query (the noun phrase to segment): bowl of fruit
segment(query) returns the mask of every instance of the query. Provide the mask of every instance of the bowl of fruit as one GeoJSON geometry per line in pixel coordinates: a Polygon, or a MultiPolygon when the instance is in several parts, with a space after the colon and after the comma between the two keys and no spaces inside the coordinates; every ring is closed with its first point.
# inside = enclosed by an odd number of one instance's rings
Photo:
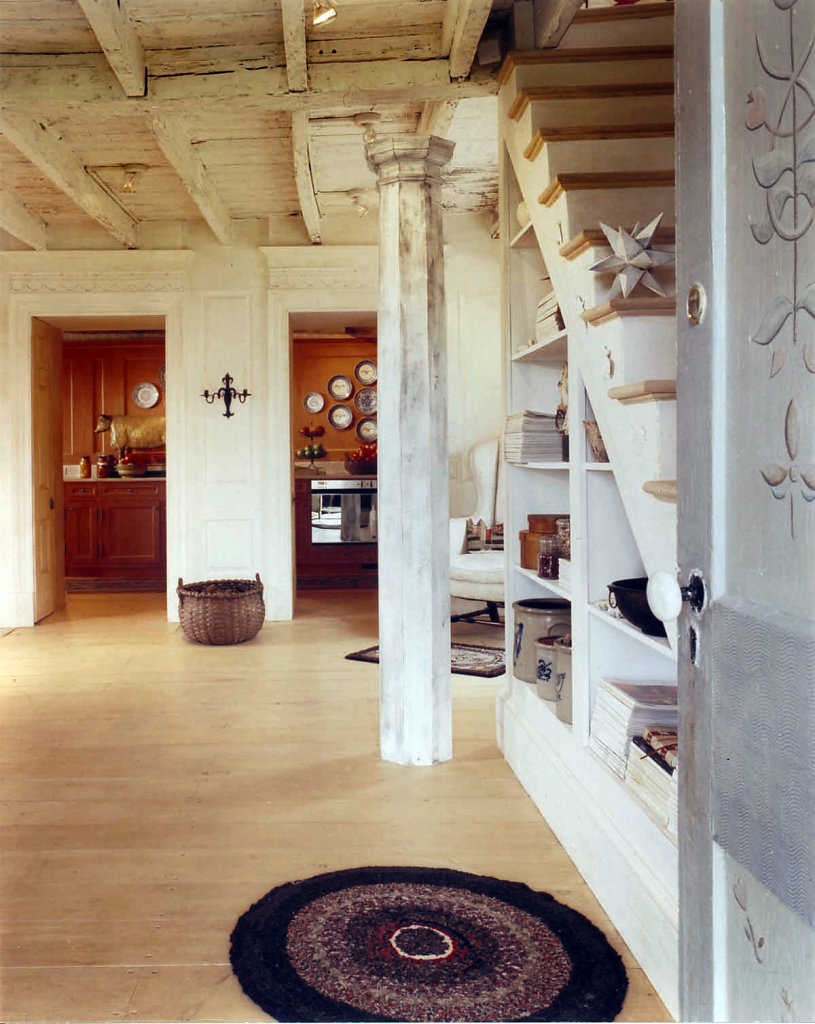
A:
{"type": "Polygon", "coordinates": [[[353,451],[345,454],[345,467],[348,473],[354,475],[372,475],[377,473],[377,446],[376,442],[362,445],[353,451]]]}
{"type": "Polygon", "coordinates": [[[315,428],[304,427],[300,429],[300,433],[307,439],[307,444],[297,449],[295,453],[296,457],[308,459],[312,461],[325,458],[328,453],[320,441],[314,439],[321,437],[324,433],[324,429],[321,425],[315,428]]]}

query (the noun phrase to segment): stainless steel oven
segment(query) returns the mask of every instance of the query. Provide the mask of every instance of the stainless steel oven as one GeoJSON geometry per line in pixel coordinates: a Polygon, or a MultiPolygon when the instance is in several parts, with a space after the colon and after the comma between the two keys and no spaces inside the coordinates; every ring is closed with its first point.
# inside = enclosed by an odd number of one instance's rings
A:
{"type": "Polygon", "coordinates": [[[356,544],[377,543],[377,479],[313,479],[311,483],[311,544],[356,544]]]}

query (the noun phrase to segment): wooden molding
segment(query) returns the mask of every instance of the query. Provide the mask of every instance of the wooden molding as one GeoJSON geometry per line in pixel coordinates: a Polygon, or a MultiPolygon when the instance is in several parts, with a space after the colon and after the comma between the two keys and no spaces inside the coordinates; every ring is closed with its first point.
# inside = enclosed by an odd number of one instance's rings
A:
{"type": "Polygon", "coordinates": [[[670,80],[653,82],[578,84],[554,85],[524,88],[518,91],[507,112],[507,116],[517,122],[532,102],[548,102],[570,100],[624,99],[670,95],[674,94],[674,82],[670,80]]]}
{"type": "Polygon", "coordinates": [[[599,124],[562,126],[539,128],[523,152],[527,160],[536,159],[544,145],[561,142],[671,137],[675,134],[675,126],[673,122],[662,123],[597,125],[599,124]]]}
{"type": "MultiPolygon", "coordinates": [[[[450,78],[459,78],[467,76],[470,72],[478,45],[492,7],[492,0],[457,0],[455,6],[447,5],[454,13],[455,20],[449,52],[450,70],[450,78]]],[[[449,30],[449,24],[445,15],[445,23],[442,29],[442,40],[444,46],[449,30]]]]}
{"type": "Polygon", "coordinates": [[[204,166],[191,143],[185,128],[179,119],[152,115],[149,121],[152,132],[167,161],[178,175],[186,190],[220,243],[227,244],[230,240],[230,220],[229,213],[214,189],[204,166]]]}
{"type": "Polygon", "coordinates": [[[320,214],[315,194],[310,156],[309,114],[303,110],[292,114],[292,142],[295,179],[299,201],[305,227],[312,244],[321,244],[320,214]]]}
{"type": "Polygon", "coordinates": [[[458,105],[456,100],[433,100],[425,101],[416,134],[435,135],[446,138],[458,105]]]}
{"type": "Polygon", "coordinates": [[[144,51],[134,25],[127,13],[126,7],[115,0],[77,0],[100,44],[111,67],[128,97],[143,97],[146,93],[146,71],[144,51]]]}
{"type": "Polygon", "coordinates": [[[98,222],[115,238],[131,248],[136,248],[136,222],[89,174],[82,163],[56,130],[43,120],[23,115],[16,115],[7,111],[0,114],[0,132],[58,188],[89,216],[98,222]]]}
{"type": "Polygon", "coordinates": [[[538,202],[549,207],[565,192],[573,191],[668,187],[675,187],[675,171],[665,170],[618,172],[594,172],[557,174],[540,195],[538,202]]]}
{"type": "Polygon", "coordinates": [[[601,7],[585,9],[578,12],[574,20],[578,24],[598,23],[620,19],[625,20],[633,20],[660,17],[674,17],[674,4],[669,0],[661,0],[661,2],[628,5],[620,7],[601,7]]]}
{"type": "Polygon", "coordinates": [[[0,227],[15,238],[36,250],[43,250],[47,249],[46,240],[46,225],[9,194],[5,192],[0,194],[0,227]]]}
{"type": "Polygon", "coordinates": [[[281,0],[284,45],[286,58],[286,67],[289,89],[295,92],[305,91],[308,87],[305,19],[305,0],[281,0]]]}
{"type": "Polygon", "coordinates": [[[546,66],[575,63],[583,63],[628,62],[644,60],[672,60],[674,56],[674,47],[669,44],[622,46],[604,46],[540,50],[539,49],[510,51],[506,56],[498,74],[498,80],[501,85],[506,83],[514,70],[520,66],[546,66]]]}
{"type": "Polygon", "coordinates": [[[653,296],[635,296],[626,298],[621,297],[612,299],[583,311],[580,318],[592,326],[597,326],[613,318],[631,316],[676,316],[676,296],[665,297],[653,296]]]}
{"type": "Polygon", "coordinates": [[[678,495],[677,480],[652,480],[643,482],[643,491],[651,495],[661,501],[676,504],[678,495]]]}
{"type": "Polygon", "coordinates": [[[634,404],[648,402],[670,400],[676,400],[677,394],[677,380],[663,380],[645,380],[610,388],[607,393],[609,397],[624,404],[634,404]]]}
{"type": "MultiPolygon", "coordinates": [[[[595,247],[609,247],[608,239],[600,228],[587,228],[562,245],[558,251],[561,257],[572,260],[589,249],[595,247]]],[[[658,227],[653,236],[653,241],[660,245],[675,245],[675,227],[658,227]]]]}

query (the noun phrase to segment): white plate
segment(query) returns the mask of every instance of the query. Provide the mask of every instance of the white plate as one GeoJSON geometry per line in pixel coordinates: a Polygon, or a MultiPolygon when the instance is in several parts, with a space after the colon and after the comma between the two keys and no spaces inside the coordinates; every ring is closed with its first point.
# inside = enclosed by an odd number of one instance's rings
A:
{"type": "Polygon", "coordinates": [[[369,385],[377,381],[377,365],[371,360],[361,360],[355,367],[354,373],[357,379],[364,384],[369,385]]]}
{"type": "Polygon", "coordinates": [[[377,410],[377,393],[375,389],[371,388],[363,388],[357,392],[354,398],[354,403],[358,411],[362,414],[367,416],[375,414],[377,410]]]}
{"type": "Polygon", "coordinates": [[[342,375],[335,375],[328,381],[327,388],[328,392],[334,400],[342,401],[347,400],[352,395],[354,388],[353,384],[349,377],[342,375]]]}
{"type": "Polygon", "coordinates": [[[369,443],[377,439],[377,421],[371,418],[364,418],[359,421],[357,425],[356,432],[360,439],[367,443],[369,443]]]}
{"type": "Polygon", "coordinates": [[[159,392],[157,387],[153,384],[148,382],[137,384],[132,393],[132,398],[134,402],[139,408],[148,409],[153,407],[158,403],[159,397],[159,392]]]}
{"type": "Polygon", "coordinates": [[[303,401],[304,408],[313,413],[318,413],[324,408],[325,402],[323,395],[317,392],[310,392],[305,397],[303,401]]]}
{"type": "Polygon", "coordinates": [[[328,411],[328,420],[335,429],[340,430],[344,430],[350,428],[353,423],[354,417],[353,413],[349,406],[345,405],[335,405],[328,411]]]}

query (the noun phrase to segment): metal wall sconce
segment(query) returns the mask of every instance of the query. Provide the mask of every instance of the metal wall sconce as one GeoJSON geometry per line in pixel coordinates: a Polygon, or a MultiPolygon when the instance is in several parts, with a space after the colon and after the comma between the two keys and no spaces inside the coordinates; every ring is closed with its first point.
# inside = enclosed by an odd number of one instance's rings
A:
{"type": "Polygon", "coordinates": [[[210,393],[208,389],[203,390],[202,396],[210,406],[217,400],[223,400],[225,407],[224,417],[229,418],[235,414],[230,410],[233,400],[237,399],[243,404],[247,398],[252,394],[245,389],[239,393],[233,386],[234,378],[227,372],[222,379],[223,385],[215,392],[210,393]]]}

